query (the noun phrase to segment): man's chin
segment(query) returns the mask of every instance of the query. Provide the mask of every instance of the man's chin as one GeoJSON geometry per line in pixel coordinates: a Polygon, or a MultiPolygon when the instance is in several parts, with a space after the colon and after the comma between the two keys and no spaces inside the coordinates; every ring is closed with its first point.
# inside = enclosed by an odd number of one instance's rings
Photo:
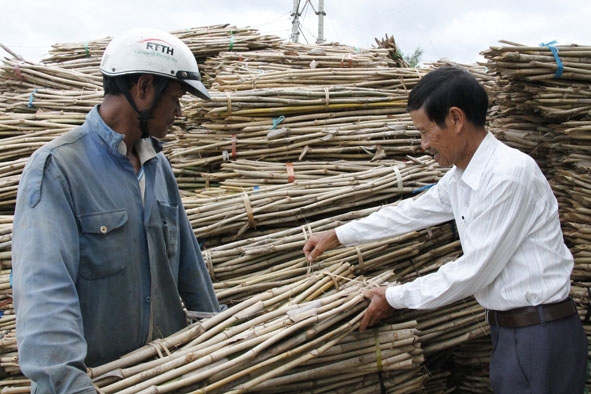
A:
{"type": "Polygon", "coordinates": [[[433,155],[433,159],[437,162],[440,167],[451,167],[453,164],[440,157],[437,153],[433,155]]]}

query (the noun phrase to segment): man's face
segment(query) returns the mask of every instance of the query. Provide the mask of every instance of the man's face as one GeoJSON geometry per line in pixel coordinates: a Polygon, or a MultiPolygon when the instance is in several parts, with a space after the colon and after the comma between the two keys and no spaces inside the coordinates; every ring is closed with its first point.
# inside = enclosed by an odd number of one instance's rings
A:
{"type": "Polygon", "coordinates": [[[160,139],[164,138],[167,134],[174,122],[175,118],[182,115],[180,104],[180,99],[186,92],[185,88],[177,81],[171,80],[163,91],[153,111],[154,116],[150,121],[150,125],[149,129],[153,137],[160,139]]]}
{"type": "Polygon", "coordinates": [[[432,155],[439,165],[443,167],[449,167],[456,163],[457,159],[458,147],[455,140],[455,133],[451,131],[449,115],[446,119],[446,127],[442,128],[433,121],[428,118],[423,108],[409,112],[414,125],[420,133],[421,137],[421,148],[425,151],[432,155]]]}

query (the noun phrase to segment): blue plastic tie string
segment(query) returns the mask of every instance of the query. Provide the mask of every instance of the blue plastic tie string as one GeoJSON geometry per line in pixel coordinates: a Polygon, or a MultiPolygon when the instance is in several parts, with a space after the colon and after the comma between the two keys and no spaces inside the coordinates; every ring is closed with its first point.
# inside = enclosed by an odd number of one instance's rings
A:
{"type": "Polygon", "coordinates": [[[234,39],[235,41],[234,36],[232,31],[230,32],[231,36],[230,39],[229,50],[232,51],[234,46],[234,39]]]}
{"type": "Polygon", "coordinates": [[[555,74],[555,78],[560,78],[564,70],[564,67],[562,62],[558,54],[558,48],[553,44],[557,44],[555,40],[547,43],[541,43],[540,46],[543,46],[548,47],[551,51],[557,64],[557,69],[555,74]]]}
{"type": "Polygon", "coordinates": [[[32,108],[33,106],[33,104],[34,96],[37,91],[37,89],[34,89],[31,93],[29,97],[28,105],[28,108],[32,108]]]}
{"type": "Polygon", "coordinates": [[[278,117],[272,119],[273,125],[271,128],[271,130],[277,129],[276,128],[285,118],[286,117],[282,115],[278,117]]]}

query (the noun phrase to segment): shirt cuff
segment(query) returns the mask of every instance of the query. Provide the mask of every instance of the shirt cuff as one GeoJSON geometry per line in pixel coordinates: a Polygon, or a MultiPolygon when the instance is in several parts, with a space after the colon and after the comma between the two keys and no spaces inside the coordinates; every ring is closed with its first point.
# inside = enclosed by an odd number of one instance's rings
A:
{"type": "Polygon", "coordinates": [[[349,246],[354,245],[357,243],[354,236],[355,232],[354,231],[350,231],[349,228],[350,228],[349,223],[348,223],[335,228],[335,232],[340,243],[341,244],[345,246],[349,246]]]}
{"type": "Polygon", "coordinates": [[[403,300],[403,285],[397,285],[395,286],[389,286],[386,290],[385,294],[387,302],[392,308],[397,309],[406,309],[407,307],[403,300]]]}

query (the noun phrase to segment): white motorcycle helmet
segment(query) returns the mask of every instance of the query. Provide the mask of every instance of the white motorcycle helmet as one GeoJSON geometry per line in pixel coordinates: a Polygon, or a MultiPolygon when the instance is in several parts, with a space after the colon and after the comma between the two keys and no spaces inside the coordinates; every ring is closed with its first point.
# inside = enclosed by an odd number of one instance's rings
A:
{"type": "Polygon", "coordinates": [[[104,51],[99,70],[106,76],[118,76],[128,74],[153,74],[175,79],[183,84],[189,93],[206,100],[210,100],[209,93],[201,81],[199,70],[196,59],[187,45],[178,38],[169,33],[155,29],[147,28],[140,28],[130,30],[112,39],[104,51]]]}

